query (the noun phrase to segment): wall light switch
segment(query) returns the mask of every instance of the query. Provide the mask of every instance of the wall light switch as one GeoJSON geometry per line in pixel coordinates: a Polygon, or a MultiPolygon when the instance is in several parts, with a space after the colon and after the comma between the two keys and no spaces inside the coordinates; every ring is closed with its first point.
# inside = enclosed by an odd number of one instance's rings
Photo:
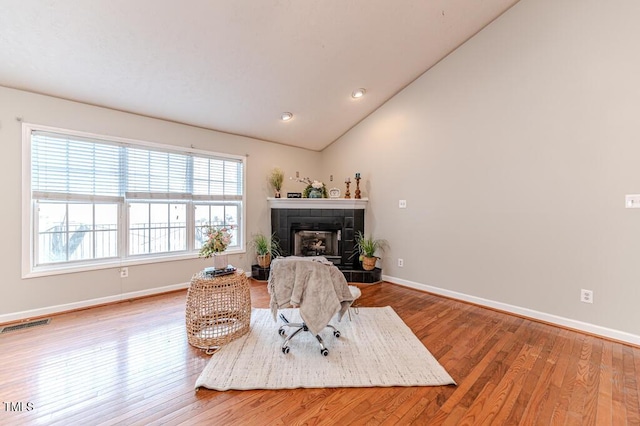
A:
{"type": "Polygon", "coordinates": [[[407,201],[405,200],[399,200],[399,208],[403,209],[407,208],[407,201]]]}
{"type": "Polygon", "coordinates": [[[640,194],[636,194],[634,195],[626,195],[625,198],[625,207],[628,208],[640,208],[640,194]]]}

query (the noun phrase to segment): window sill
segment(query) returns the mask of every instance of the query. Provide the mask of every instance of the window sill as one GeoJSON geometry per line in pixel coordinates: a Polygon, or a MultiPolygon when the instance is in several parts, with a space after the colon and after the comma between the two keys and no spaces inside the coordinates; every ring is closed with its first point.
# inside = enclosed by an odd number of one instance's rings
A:
{"type": "MultiPolygon", "coordinates": [[[[115,259],[99,263],[69,266],[51,267],[33,270],[22,274],[22,278],[25,279],[67,274],[125,267],[148,264],[161,263],[189,260],[195,260],[199,258],[197,252],[192,252],[178,255],[146,257],[136,258],[129,258],[125,260],[115,259]]],[[[241,249],[226,251],[228,255],[244,254],[247,250],[241,249]]]]}

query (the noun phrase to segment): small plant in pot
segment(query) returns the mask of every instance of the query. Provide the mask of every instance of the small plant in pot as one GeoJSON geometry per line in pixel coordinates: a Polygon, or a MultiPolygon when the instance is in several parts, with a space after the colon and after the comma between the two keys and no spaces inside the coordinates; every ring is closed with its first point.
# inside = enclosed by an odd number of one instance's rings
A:
{"type": "Polygon", "coordinates": [[[272,257],[276,257],[281,255],[281,250],[278,242],[275,238],[275,233],[268,237],[260,233],[253,236],[252,244],[256,250],[258,265],[262,268],[268,268],[270,265],[272,257]]]}
{"type": "Polygon", "coordinates": [[[269,181],[270,185],[274,188],[275,194],[275,198],[281,198],[281,193],[280,193],[282,186],[284,178],[284,172],[279,168],[274,168],[271,172],[269,176],[269,181]]]}
{"type": "Polygon", "coordinates": [[[355,248],[357,251],[353,254],[358,253],[359,255],[359,260],[362,262],[363,270],[371,270],[375,269],[376,261],[380,258],[375,255],[379,251],[384,251],[388,244],[385,240],[379,239],[375,239],[371,236],[367,237],[360,231],[358,231],[355,240],[355,248]]]}

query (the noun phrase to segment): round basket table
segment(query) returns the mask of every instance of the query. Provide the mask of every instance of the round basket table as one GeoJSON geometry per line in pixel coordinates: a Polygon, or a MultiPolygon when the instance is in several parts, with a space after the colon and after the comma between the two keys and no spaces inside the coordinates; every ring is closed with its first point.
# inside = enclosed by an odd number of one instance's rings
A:
{"type": "Polygon", "coordinates": [[[245,334],[249,331],[251,315],[251,305],[249,283],[245,273],[242,269],[237,269],[234,273],[220,276],[208,276],[202,271],[192,277],[187,295],[186,306],[186,327],[189,344],[212,353],[221,346],[245,334]]]}

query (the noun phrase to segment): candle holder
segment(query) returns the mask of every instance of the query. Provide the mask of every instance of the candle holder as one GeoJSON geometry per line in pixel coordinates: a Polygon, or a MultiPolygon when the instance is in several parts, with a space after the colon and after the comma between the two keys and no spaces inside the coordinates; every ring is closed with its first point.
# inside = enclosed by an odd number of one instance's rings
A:
{"type": "Polygon", "coordinates": [[[350,185],[350,181],[345,181],[346,186],[346,190],[344,198],[346,199],[350,199],[351,198],[350,189],[349,191],[350,185]]]}
{"type": "Polygon", "coordinates": [[[360,179],[359,173],[357,173],[355,178],[356,182],[356,187],[354,199],[361,199],[361,192],[359,186],[360,179]]]}

